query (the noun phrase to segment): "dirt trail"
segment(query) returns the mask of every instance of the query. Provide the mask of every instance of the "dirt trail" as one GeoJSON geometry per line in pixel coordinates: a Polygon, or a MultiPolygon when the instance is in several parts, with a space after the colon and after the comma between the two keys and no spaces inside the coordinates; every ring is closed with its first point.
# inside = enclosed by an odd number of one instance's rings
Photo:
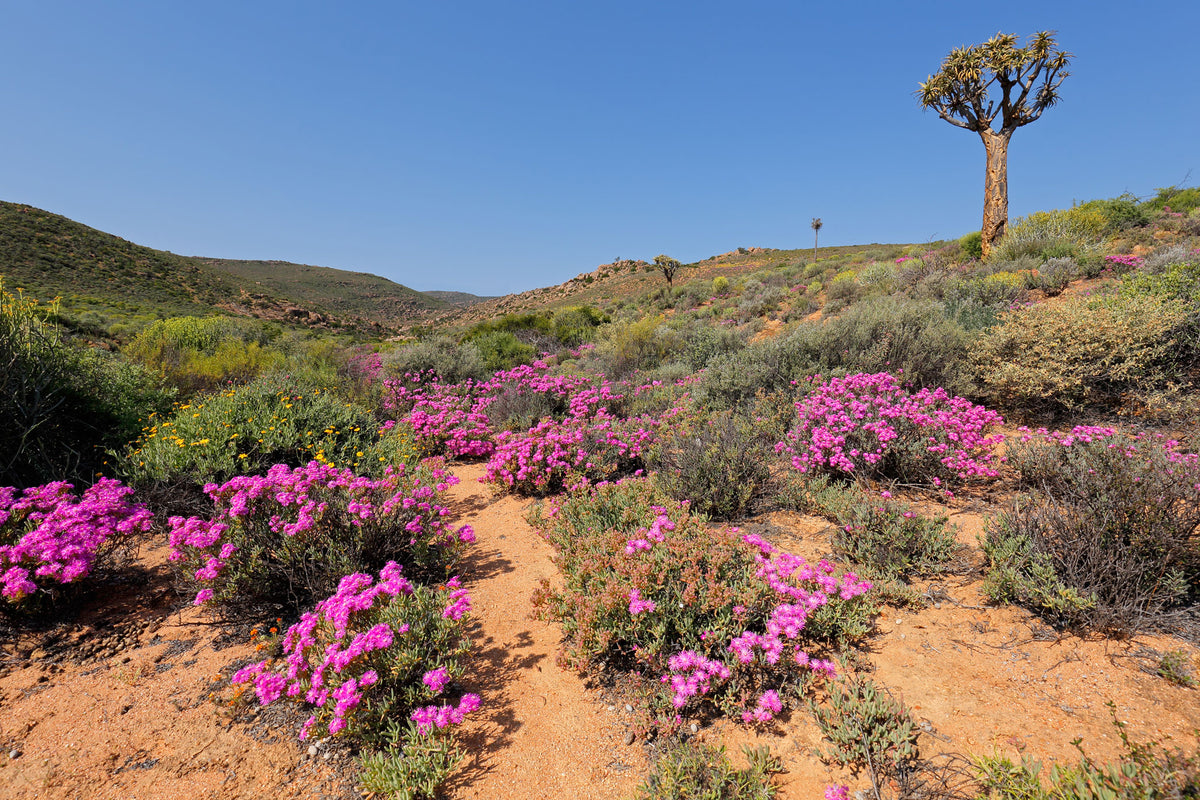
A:
{"type": "Polygon", "coordinates": [[[629,798],[645,773],[645,758],[639,744],[625,744],[627,716],[622,705],[610,711],[577,675],[555,665],[561,632],[554,626],[531,618],[531,594],[543,578],[554,579],[557,573],[551,559],[551,547],[524,521],[525,502],[511,497],[492,499],[489,490],[478,482],[483,466],[467,465],[454,469],[462,482],[450,491],[450,509],[475,529],[477,540],[461,572],[472,596],[475,649],[464,688],[479,693],[484,704],[459,732],[469,759],[446,788],[450,798],[629,798]]]}

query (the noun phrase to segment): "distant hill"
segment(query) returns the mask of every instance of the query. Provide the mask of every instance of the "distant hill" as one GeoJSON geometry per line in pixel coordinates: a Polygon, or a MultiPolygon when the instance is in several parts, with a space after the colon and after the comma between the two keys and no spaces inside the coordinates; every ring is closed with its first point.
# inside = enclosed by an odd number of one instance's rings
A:
{"type": "MultiPolygon", "coordinates": [[[[511,313],[525,313],[581,305],[600,307],[624,300],[632,300],[667,284],[661,274],[650,262],[631,260],[621,260],[601,265],[591,272],[580,274],[561,284],[495,298],[487,298],[478,303],[463,307],[439,320],[451,325],[475,323],[511,313]]],[[[767,267],[804,264],[813,260],[813,248],[804,248],[787,250],[755,247],[744,247],[685,266],[676,276],[674,284],[678,288],[695,281],[710,282],[720,275],[732,281],[767,267]]],[[[888,244],[820,247],[817,257],[821,260],[849,257],[864,258],[898,254],[905,246],[888,244]]]]}
{"type": "Polygon", "coordinates": [[[425,291],[423,294],[437,299],[456,307],[466,307],[490,300],[498,299],[498,296],[480,296],[464,292],[450,291],[425,291]]]}
{"type": "Polygon", "coordinates": [[[196,261],[277,295],[284,296],[298,303],[319,306],[340,320],[353,322],[382,323],[391,326],[400,325],[433,312],[449,309],[452,304],[444,300],[372,274],[280,261],[236,260],[196,257],[196,261]]]}
{"type": "Polygon", "coordinates": [[[0,201],[0,279],[7,290],[19,289],[45,303],[59,297],[62,321],[79,331],[94,336],[118,335],[121,328],[171,316],[227,314],[274,320],[291,325],[332,329],[357,329],[378,333],[398,330],[433,313],[453,310],[451,305],[382,278],[352,272],[280,262],[251,262],[193,258],[141,246],[58,215],[26,205],[0,201]]]}

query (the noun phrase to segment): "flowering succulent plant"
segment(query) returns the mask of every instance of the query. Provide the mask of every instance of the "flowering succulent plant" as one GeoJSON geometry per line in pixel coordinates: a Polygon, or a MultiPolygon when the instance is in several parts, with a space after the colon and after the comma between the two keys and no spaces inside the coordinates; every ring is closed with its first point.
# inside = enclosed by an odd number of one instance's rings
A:
{"type": "Polygon", "coordinates": [[[70,584],[88,575],[114,538],[150,529],[151,515],[144,507],[130,502],[131,489],[110,478],[103,478],[76,497],[72,484],[60,481],[30,488],[19,494],[13,487],[0,487],[0,597],[16,604],[53,584],[70,584]]]}

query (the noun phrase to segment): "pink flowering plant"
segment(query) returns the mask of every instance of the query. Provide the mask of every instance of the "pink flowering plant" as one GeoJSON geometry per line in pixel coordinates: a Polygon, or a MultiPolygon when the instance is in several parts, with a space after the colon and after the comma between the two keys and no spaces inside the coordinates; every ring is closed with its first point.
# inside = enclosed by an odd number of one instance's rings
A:
{"type": "Polygon", "coordinates": [[[55,482],[29,488],[21,492],[12,487],[0,487],[0,596],[11,605],[20,605],[44,596],[54,588],[75,583],[85,577],[129,535],[150,530],[151,512],[129,500],[133,490],[110,478],[102,478],[77,496],[71,483],[55,482]]]}
{"type": "Polygon", "coordinates": [[[410,788],[424,786],[429,797],[460,759],[453,740],[453,729],[481,704],[477,694],[465,694],[450,700],[455,685],[464,674],[463,660],[471,647],[466,632],[471,600],[457,578],[432,586],[409,582],[399,564],[390,560],[377,575],[359,573],[343,576],[335,593],[307,612],[283,636],[280,657],[247,665],[232,676],[232,683],[251,687],[258,702],[264,706],[284,698],[313,709],[298,735],[303,740],[314,734],[349,737],[367,748],[364,770],[367,787],[383,792],[393,782],[410,788]]]}
{"type": "Polygon", "coordinates": [[[565,639],[562,661],[582,671],[602,664],[641,676],[653,684],[652,701],[662,726],[677,724],[679,714],[721,710],[747,722],[764,723],[794,704],[814,674],[831,675],[835,669],[826,656],[841,643],[866,631],[868,583],[825,562],[814,565],[775,549],[763,540],[728,528],[711,530],[683,504],[665,502],[646,478],[581,489],[534,510],[531,519],[556,549],[556,559],[564,578],[560,590],[544,585],[534,600],[540,614],[562,623],[565,639]]]}
{"type": "Polygon", "coordinates": [[[643,469],[645,455],[656,439],[663,420],[647,417],[629,420],[614,418],[602,412],[593,417],[572,417],[560,422],[547,418],[523,434],[499,433],[497,449],[488,462],[484,480],[522,495],[543,496],[559,492],[568,486],[617,479],[643,469]]]}
{"type": "Polygon", "coordinates": [[[170,518],[170,559],[179,564],[184,584],[197,588],[195,604],[240,605],[257,602],[285,602],[298,611],[307,603],[334,590],[343,574],[376,569],[388,561],[398,561],[416,576],[445,577],[474,535],[469,526],[453,527],[444,519],[448,511],[439,498],[458,479],[434,461],[415,468],[398,467],[376,480],[315,461],[296,469],[278,464],[262,476],[238,476],[219,486],[211,484],[204,488],[215,506],[212,517],[170,518]]]}
{"type": "Polygon", "coordinates": [[[775,449],[791,454],[793,467],[802,472],[847,477],[894,480],[922,487],[941,487],[977,478],[992,478],[998,474],[994,448],[1004,437],[989,432],[1004,421],[998,413],[951,395],[941,388],[911,392],[889,373],[861,374],[823,380],[818,376],[811,391],[796,403],[797,422],[775,449]]]}

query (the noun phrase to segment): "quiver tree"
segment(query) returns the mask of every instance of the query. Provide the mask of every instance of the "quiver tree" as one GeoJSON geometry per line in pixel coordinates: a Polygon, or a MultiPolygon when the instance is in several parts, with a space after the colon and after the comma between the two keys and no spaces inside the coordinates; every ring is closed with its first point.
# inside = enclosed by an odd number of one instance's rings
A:
{"type": "Polygon", "coordinates": [[[663,254],[654,257],[654,264],[660,270],[667,282],[669,289],[673,287],[673,279],[682,265],[678,260],[669,257],[663,254]]]}
{"type": "Polygon", "coordinates": [[[814,232],[814,252],[813,261],[817,261],[817,255],[819,236],[819,231],[823,225],[821,218],[812,218],[811,227],[814,232]]]}
{"type": "Polygon", "coordinates": [[[922,84],[917,94],[923,107],[935,109],[941,118],[959,127],[979,133],[986,150],[985,199],[982,232],[983,257],[988,257],[994,244],[1005,233],[1008,213],[1007,150],[1014,130],[1038,119],[1045,110],[1059,101],[1059,86],[1069,74],[1066,70],[1071,54],[1058,50],[1051,30],[1033,34],[1026,48],[1017,47],[1017,36],[1010,34],[998,34],[983,44],[954,50],[943,62],[939,71],[922,84]]]}

